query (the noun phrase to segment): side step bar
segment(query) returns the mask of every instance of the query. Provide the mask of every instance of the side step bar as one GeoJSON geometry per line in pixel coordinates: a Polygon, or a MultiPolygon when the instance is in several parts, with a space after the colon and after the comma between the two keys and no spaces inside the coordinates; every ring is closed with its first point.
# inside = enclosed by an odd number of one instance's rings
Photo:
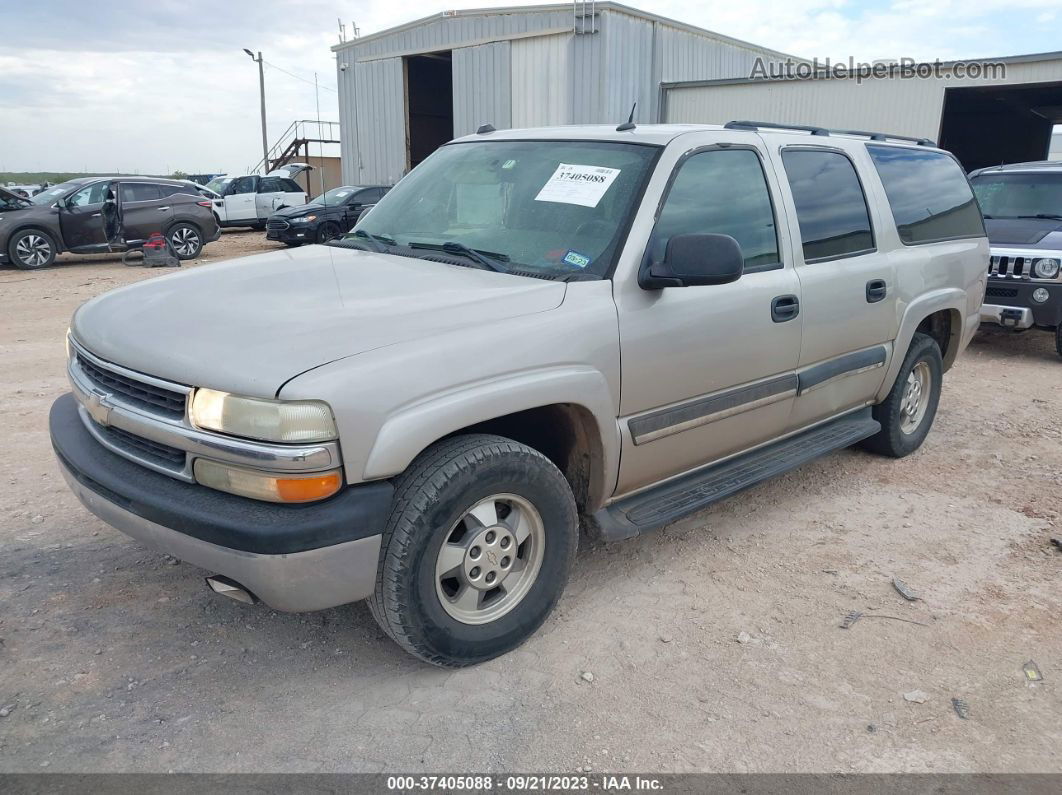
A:
{"type": "Polygon", "coordinates": [[[829,452],[847,447],[878,432],[881,426],[872,416],[868,407],[713,466],[708,467],[616,502],[596,512],[593,517],[607,541],[620,540],[654,530],[685,517],[738,492],[788,471],[829,452]]]}

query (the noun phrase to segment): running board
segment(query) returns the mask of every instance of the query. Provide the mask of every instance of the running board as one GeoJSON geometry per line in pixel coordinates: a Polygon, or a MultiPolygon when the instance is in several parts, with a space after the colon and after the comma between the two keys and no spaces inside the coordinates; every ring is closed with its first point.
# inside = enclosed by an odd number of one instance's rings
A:
{"type": "Polygon", "coordinates": [[[878,432],[881,426],[872,416],[868,407],[726,461],[689,474],[618,501],[596,512],[593,516],[605,541],[621,540],[656,529],[699,511],[714,503],[745,489],[795,468],[824,454],[849,446],[878,432]]]}

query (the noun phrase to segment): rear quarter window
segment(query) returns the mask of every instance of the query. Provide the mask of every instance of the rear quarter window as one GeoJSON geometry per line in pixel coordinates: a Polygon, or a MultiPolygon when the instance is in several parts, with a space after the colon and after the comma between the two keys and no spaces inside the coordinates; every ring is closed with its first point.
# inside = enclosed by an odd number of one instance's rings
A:
{"type": "Polygon", "coordinates": [[[867,145],[868,150],[886,192],[901,241],[908,246],[969,237],[981,237],[985,235],[981,213],[964,172],[952,157],[944,153],[893,146],[867,145]]]}

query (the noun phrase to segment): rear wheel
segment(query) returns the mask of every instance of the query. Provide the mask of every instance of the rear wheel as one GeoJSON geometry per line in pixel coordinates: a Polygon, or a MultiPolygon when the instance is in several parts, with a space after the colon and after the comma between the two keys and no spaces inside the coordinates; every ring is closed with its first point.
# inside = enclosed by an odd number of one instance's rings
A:
{"type": "Polygon", "coordinates": [[[8,253],[11,260],[18,268],[28,270],[43,268],[50,265],[54,262],[57,252],[56,242],[52,236],[43,230],[35,229],[25,229],[15,233],[9,240],[8,253]]]}
{"type": "Polygon", "coordinates": [[[938,405],[942,382],[943,365],[939,347],[934,339],[924,334],[916,333],[891,390],[885,400],[873,408],[873,416],[882,425],[880,432],[861,443],[865,448],[879,454],[894,457],[903,457],[913,452],[921,446],[932,425],[938,405]]]}
{"type": "Polygon", "coordinates": [[[401,646],[422,660],[444,667],[462,667],[490,659],[517,647],[539,628],[558,601],[575,557],[578,526],[574,497],[561,471],[537,451],[504,437],[478,434],[451,438],[429,448],[397,479],[394,508],[385,530],[376,589],[369,603],[375,620],[401,646]]]}
{"type": "Polygon", "coordinates": [[[198,228],[191,224],[181,223],[174,226],[168,231],[167,236],[178,258],[183,261],[194,259],[200,255],[204,244],[202,236],[198,228]]]}

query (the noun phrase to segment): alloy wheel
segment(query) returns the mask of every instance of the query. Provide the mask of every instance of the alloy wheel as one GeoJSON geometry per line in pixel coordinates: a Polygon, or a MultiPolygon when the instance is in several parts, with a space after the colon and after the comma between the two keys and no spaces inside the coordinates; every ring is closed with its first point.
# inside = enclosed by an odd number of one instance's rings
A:
{"type": "Polygon", "coordinates": [[[188,257],[193,255],[198,250],[200,243],[199,235],[194,230],[189,227],[180,227],[171,234],[171,241],[178,255],[188,257]]]}
{"type": "Polygon", "coordinates": [[[436,591],[442,607],[449,616],[465,624],[484,624],[496,620],[516,607],[528,593],[538,576],[544,556],[545,532],[542,518],[533,505],[525,499],[513,494],[496,494],[481,500],[471,507],[450,530],[437,555],[435,571],[436,591]]]}
{"type": "Polygon", "coordinates": [[[906,434],[911,434],[916,431],[924,418],[929,404],[932,374],[928,363],[920,360],[911,371],[908,376],[900,406],[901,419],[900,426],[901,431],[906,434]]]}
{"type": "Polygon", "coordinates": [[[52,253],[50,242],[45,237],[31,232],[18,240],[15,247],[15,252],[20,261],[28,267],[39,267],[47,263],[52,253]]]}

